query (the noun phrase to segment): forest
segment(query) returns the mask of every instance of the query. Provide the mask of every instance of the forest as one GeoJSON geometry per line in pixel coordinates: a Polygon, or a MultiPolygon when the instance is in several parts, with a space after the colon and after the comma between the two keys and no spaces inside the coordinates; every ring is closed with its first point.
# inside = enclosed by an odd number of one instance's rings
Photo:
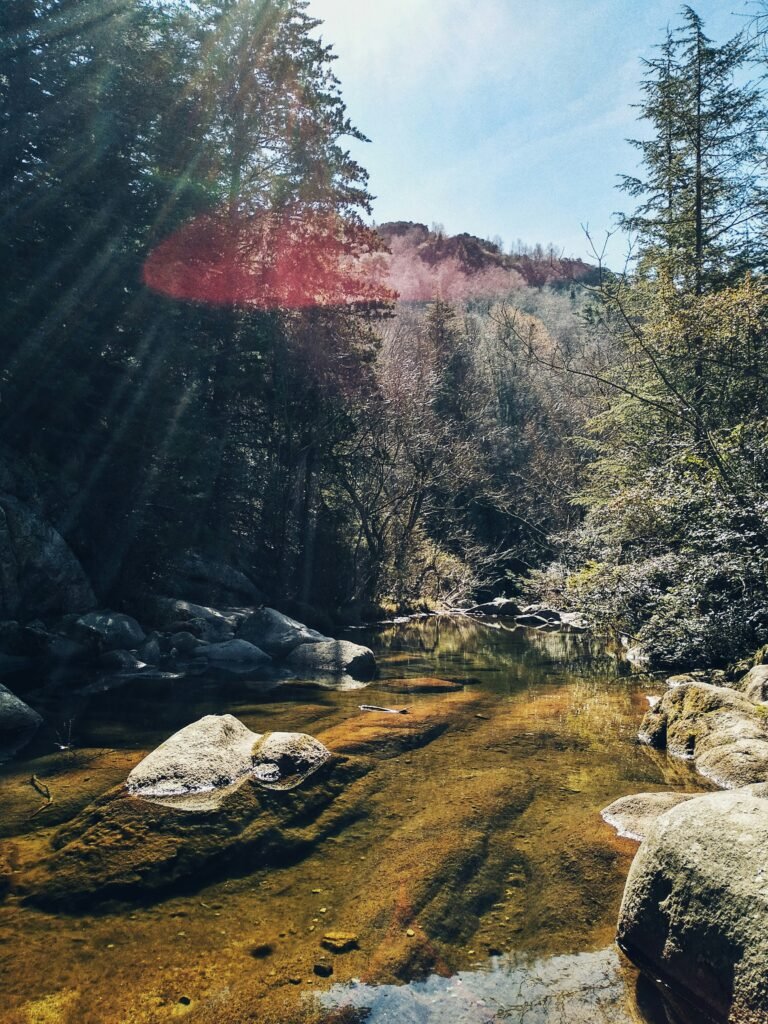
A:
{"type": "Polygon", "coordinates": [[[0,14],[4,54],[0,91],[3,274],[0,278],[0,428],[3,489],[40,509],[77,555],[102,605],[129,610],[163,588],[179,559],[190,554],[241,570],[277,606],[359,623],[389,610],[458,606],[500,594],[525,594],[584,612],[597,624],[641,644],[656,664],[723,665],[768,642],[767,537],[766,224],[768,197],[762,18],[725,43],[714,43],[694,10],[685,8],[645,64],[638,126],[639,176],[622,178],[629,257],[625,268],[605,267],[596,244],[593,264],[567,259],[554,246],[514,247],[407,222],[372,227],[367,174],[345,147],[363,134],[348,119],[333,58],[303,0],[166,2],[159,0],[4,0],[0,14]]]}

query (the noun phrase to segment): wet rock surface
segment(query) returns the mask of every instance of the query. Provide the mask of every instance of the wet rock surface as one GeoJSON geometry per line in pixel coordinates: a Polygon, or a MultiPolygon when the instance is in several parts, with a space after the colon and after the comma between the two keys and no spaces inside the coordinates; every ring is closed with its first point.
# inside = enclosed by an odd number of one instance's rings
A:
{"type": "Polygon", "coordinates": [[[658,793],[642,793],[619,798],[601,811],[602,818],[617,831],[619,835],[640,842],[644,839],[648,831],[660,815],[686,801],[697,797],[701,794],[670,793],[660,792],[658,793]]]}
{"type": "Polygon", "coordinates": [[[768,1022],[768,989],[765,984],[765,965],[768,960],[768,891],[765,852],[768,847],[768,785],[762,785],[708,795],[682,803],[659,817],[641,845],[630,870],[619,918],[618,939],[631,958],[644,970],[667,985],[690,1007],[689,1021],[709,1019],[719,1022],[768,1022]]]}

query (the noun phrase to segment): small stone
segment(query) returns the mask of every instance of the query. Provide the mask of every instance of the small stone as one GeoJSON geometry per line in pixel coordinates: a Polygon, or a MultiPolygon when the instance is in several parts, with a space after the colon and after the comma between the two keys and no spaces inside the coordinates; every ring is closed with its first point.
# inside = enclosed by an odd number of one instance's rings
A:
{"type": "Polygon", "coordinates": [[[187,996],[182,996],[178,999],[178,1003],[187,1006],[191,1004],[191,999],[187,996]]]}
{"type": "Polygon", "coordinates": [[[113,949],[115,948],[115,944],[111,943],[109,944],[108,944],[106,948],[109,949],[113,949]]]}
{"type": "Polygon", "coordinates": [[[352,933],[342,932],[327,932],[323,937],[321,941],[321,945],[332,953],[339,954],[358,948],[358,936],[352,933]]]}
{"type": "Polygon", "coordinates": [[[308,931],[312,932],[314,931],[316,926],[313,924],[311,924],[308,929],[308,931]]]}
{"type": "Polygon", "coordinates": [[[319,894],[323,891],[321,889],[317,888],[311,890],[312,894],[319,894]]]}
{"type": "Polygon", "coordinates": [[[288,976],[288,982],[293,985],[297,985],[301,984],[301,978],[297,976],[288,976]]]}
{"type": "Polygon", "coordinates": [[[415,932],[412,928],[408,928],[406,932],[406,936],[409,937],[413,937],[415,936],[415,932]]]}
{"type": "Polygon", "coordinates": [[[313,969],[314,974],[320,977],[330,977],[333,973],[333,967],[329,964],[319,962],[314,964],[313,969]]]}
{"type": "Polygon", "coordinates": [[[271,955],[274,951],[272,945],[266,942],[262,942],[253,946],[250,951],[251,956],[257,959],[263,959],[271,955]]]}
{"type": "Polygon", "coordinates": [[[323,914],[327,913],[327,908],[325,907],[321,907],[318,912],[321,914],[323,914]]]}

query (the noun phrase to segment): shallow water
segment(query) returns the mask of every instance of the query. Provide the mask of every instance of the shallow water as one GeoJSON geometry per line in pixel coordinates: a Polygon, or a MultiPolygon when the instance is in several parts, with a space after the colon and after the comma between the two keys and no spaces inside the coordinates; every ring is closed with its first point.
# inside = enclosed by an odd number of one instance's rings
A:
{"type": "Polygon", "coordinates": [[[377,762],[352,813],[292,863],[239,862],[142,904],[105,904],[88,912],[59,916],[29,907],[12,896],[0,904],[0,1021],[8,1024],[189,1021],[294,1024],[305,1021],[381,1024],[524,1024],[635,1024],[660,1020],[650,995],[637,994],[637,977],[611,944],[624,880],[636,846],[602,823],[598,811],[620,795],[652,789],[703,788],[687,766],[636,743],[635,735],[654,683],[622,674],[603,648],[583,637],[516,629],[457,617],[433,617],[350,634],[375,649],[382,679],[356,691],[287,683],[273,688],[251,682],[134,684],[105,693],[73,696],[32,681],[21,694],[53,723],[27,752],[0,772],[0,851],[20,870],[46,855],[57,827],[114,784],[171,732],[207,713],[232,712],[255,731],[298,730],[320,736],[360,714],[360,703],[425,710],[452,709],[449,728],[377,762]],[[395,694],[382,688],[389,679],[421,676],[463,681],[460,694],[395,694]],[[355,933],[359,948],[338,955],[324,951],[319,941],[327,930],[355,933]],[[54,800],[48,807],[28,781],[33,773],[48,786],[54,800]],[[73,743],[69,750],[56,750],[56,741],[73,743]]]}

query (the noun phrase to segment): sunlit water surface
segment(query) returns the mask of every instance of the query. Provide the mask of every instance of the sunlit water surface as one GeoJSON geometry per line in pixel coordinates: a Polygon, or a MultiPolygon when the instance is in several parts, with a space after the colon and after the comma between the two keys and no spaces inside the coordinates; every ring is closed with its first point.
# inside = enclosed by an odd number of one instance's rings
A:
{"type": "Polygon", "coordinates": [[[130,685],[106,692],[74,696],[71,684],[14,681],[15,690],[43,713],[49,724],[23,758],[4,766],[0,775],[0,832],[4,857],[21,867],[46,854],[55,828],[127,774],[131,767],[172,732],[206,713],[232,712],[255,731],[298,730],[318,735],[359,713],[359,704],[437,708],[455,695],[399,695],[382,688],[388,679],[429,676],[461,681],[463,686],[452,727],[430,741],[377,763],[364,809],[350,825],[318,842],[306,858],[287,865],[240,864],[228,874],[195,879],[183,889],[133,905],[108,904],[85,914],[58,916],[31,908],[12,897],[0,904],[0,1021],[15,1024],[188,1021],[367,1024],[636,1024],[664,1019],[612,943],[616,916],[635,843],[617,837],[598,815],[602,807],[627,792],[699,786],[688,767],[636,743],[636,732],[654,682],[620,673],[615,659],[591,640],[452,617],[431,617],[349,634],[375,649],[382,679],[356,691],[298,684],[180,682],[130,685]],[[324,952],[318,941],[329,929],[356,934],[359,948],[337,955],[324,952]],[[33,773],[50,787],[54,802],[46,808],[29,781],[33,773]],[[315,973],[317,963],[333,968],[329,978],[315,973]]]}

